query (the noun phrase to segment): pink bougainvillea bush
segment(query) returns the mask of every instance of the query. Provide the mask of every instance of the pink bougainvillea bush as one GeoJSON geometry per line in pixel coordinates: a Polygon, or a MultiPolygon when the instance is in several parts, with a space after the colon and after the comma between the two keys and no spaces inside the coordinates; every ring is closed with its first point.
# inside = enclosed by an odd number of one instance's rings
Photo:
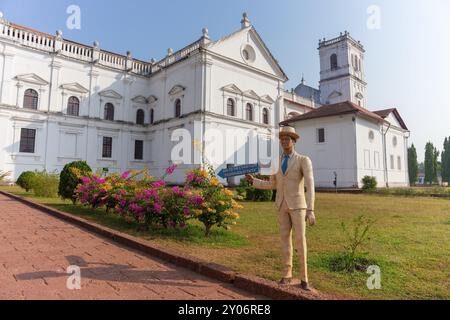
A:
{"type": "Polygon", "coordinates": [[[114,174],[104,177],[93,174],[87,177],[81,177],[82,183],[77,186],[76,193],[78,198],[83,205],[90,206],[95,209],[104,207],[108,211],[112,211],[121,216],[129,222],[133,221],[148,226],[157,226],[165,228],[185,228],[190,219],[196,219],[205,225],[205,233],[208,237],[213,226],[228,228],[240,216],[232,210],[242,207],[235,201],[233,192],[225,188],[214,175],[214,170],[210,167],[208,171],[201,169],[195,169],[186,173],[186,181],[184,187],[175,186],[171,187],[167,186],[165,179],[175,171],[177,165],[173,165],[166,169],[164,176],[160,178],[149,176],[146,170],[140,171],[128,171],[121,174],[114,174]]]}

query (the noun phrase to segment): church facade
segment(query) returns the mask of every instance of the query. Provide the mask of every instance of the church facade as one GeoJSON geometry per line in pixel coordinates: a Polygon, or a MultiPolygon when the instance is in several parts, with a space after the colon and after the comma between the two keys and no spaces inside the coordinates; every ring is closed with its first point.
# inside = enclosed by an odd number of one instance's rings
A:
{"type": "MultiPolygon", "coordinates": [[[[209,39],[208,29],[203,29],[200,39],[177,51],[169,49],[164,59],[145,61],[134,59],[130,51],[123,55],[102,50],[98,41],[90,46],[64,39],[61,32],[52,35],[12,23],[0,18],[0,127],[3,133],[0,137],[0,170],[11,171],[13,181],[24,171],[43,170],[57,173],[68,163],[75,160],[86,160],[93,169],[117,172],[148,167],[155,176],[162,176],[166,168],[174,163],[179,166],[169,182],[182,183],[187,169],[210,162],[217,170],[238,164],[261,162],[264,168],[263,173],[270,173],[276,165],[270,161],[279,150],[274,138],[280,123],[314,111],[324,105],[344,99],[351,101],[355,98],[361,107],[366,106],[363,72],[347,75],[321,72],[321,91],[311,88],[312,95],[303,94],[307,89],[288,92],[283,89],[288,78],[244,13],[239,30],[216,41],[209,39]],[[181,141],[185,141],[182,151],[177,148],[181,141]]],[[[233,184],[238,182],[238,178],[223,182],[233,184]]],[[[336,56],[339,65],[342,58],[339,52],[336,56]]],[[[329,53],[322,51],[325,62],[329,53]]],[[[299,150],[307,155],[310,150],[299,150]]],[[[355,59],[356,65],[363,64],[355,59]]]]}

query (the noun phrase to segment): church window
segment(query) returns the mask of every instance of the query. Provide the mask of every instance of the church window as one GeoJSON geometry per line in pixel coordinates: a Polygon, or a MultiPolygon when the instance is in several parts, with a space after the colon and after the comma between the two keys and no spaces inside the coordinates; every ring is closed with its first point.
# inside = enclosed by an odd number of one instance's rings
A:
{"type": "Polygon", "coordinates": [[[330,62],[331,70],[334,70],[338,68],[337,54],[336,56],[336,54],[332,54],[330,58],[330,62]]]}
{"type": "Polygon", "coordinates": [[[251,104],[249,103],[247,103],[246,108],[246,120],[251,121],[253,121],[253,108],[251,104]]]}
{"type": "Polygon", "coordinates": [[[227,115],[230,116],[235,116],[235,103],[233,99],[229,98],[227,101],[227,115]]]}
{"type": "Polygon", "coordinates": [[[104,108],[104,118],[105,120],[114,121],[114,105],[111,103],[106,103],[106,104],[104,108]]]}
{"type": "Polygon", "coordinates": [[[24,94],[24,102],[23,104],[24,108],[29,109],[37,110],[38,106],[38,101],[39,97],[38,92],[32,89],[27,89],[24,94]]]}
{"type": "Polygon", "coordinates": [[[391,170],[392,170],[396,169],[394,167],[394,155],[390,155],[390,166],[391,170]]]}
{"type": "Polygon", "coordinates": [[[80,102],[78,98],[73,96],[68,99],[67,112],[68,115],[77,116],[79,115],[79,108],[80,102]]]}
{"type": "Polygon", "coordinates": [[[22,128],[21,130],[20,141],[19,152],[26,153],[34,153],[35,151],[35,144],[36,130],[34,129],[30,129],[22,128]]]}
{"type": "Polygon", "coordinates": [[[135,148],[134,159],[137,160],[143,160],[143,141],[141,140],[135,140],[135,148]]]}
{"type": "Polygon", "coordinates": [[[369,133],[369,139],[371,143],[374,139],[374,133],[375,132],[371,131],[369,133]]]}
{"type": "Polygon", "coordinates": [[[175,103],[175,117],[177,118],[181,117],[181,100],[179,99],[177,99],[175,103]]]}
{"type": "Polygon", "coordinates": [[[317,142],[320,143],[324,143],[325,141],[325,130],[324,128],[321,128],[317,129],[317,142]]]}
{"type": "Polygon", "coordinates": [[[401,158],[399,155],[397,158],[397,164],[398,170],[401,170],[401,158]]]}
{"type": "Polygon", "coordinates": [[[137,110],[136,117],[136,124],[143,125],[144,125],[145,118],[145,114],[143,110],[142,109],[138,109],[140,110],[137,110]]]}
{"type": "Polygon", "coordinates": [[[267,108],[264,108],[263,111],[263,123],[265,124],[269,124],[269,113],[267,108]]]}
{"type": "Polygon", "coordinates": [[[112,156],[112,137],[103,137],[102,156],[104,158],[111,158],[112,156]]]}
{"type": "Polygon", "coordinates": [[[392,140],[392,143],[394,147],[397,146],[398,142],[397,137],[394,136],[392,140]]]}

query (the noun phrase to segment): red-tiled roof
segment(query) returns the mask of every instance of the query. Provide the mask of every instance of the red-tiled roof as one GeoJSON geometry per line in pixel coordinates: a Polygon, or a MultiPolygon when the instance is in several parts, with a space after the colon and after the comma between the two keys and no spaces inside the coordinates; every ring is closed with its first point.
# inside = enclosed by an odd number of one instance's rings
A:
{"type": "Polygon", "coordinates": [[[378,115],[384,119],[388,117],[391,113],[394,113],[394,115],[400,124],[403,129],[408,130],[409,130],[400,115],[397,109],[395,108],[392,108],[388,109],[381,110],[377,111],[374,111],[374,113],[378,115]]]}
{"type": "Polygon", "coordinates": [[[364,115],[376,121],[383,122],[384,120],[382,117],[376,114],[351,102],[345,102],[336,104],[324,105],[307,113],[297,116],[291,118],[280,123],[280,125],[286,125],[293,122],[306,120],[325,117],[352,113],[364,115]]]}

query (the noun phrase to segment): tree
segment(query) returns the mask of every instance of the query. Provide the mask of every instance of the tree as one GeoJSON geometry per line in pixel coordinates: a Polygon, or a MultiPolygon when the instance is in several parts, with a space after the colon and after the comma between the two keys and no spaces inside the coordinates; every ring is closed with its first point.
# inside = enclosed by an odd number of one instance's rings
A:
{"type": "Polygon", "coordinates": [[[415,185],[418,177],[419,167],[419,165],[417,159],[417,153],[414,144],[412,144],[412,145],[408,150],[408,162],[409,180],[411,185],[415,185]]]}
{"type": "Polygon", "coordinates": [[[441,172],[441,164],[438,160],[440,152],[434,147],[433,154],[433,183],[437,183],[438,181],[437,177],[441,172]]]}
{"type": "Polygon", "coordinates": [[[60,174],[58,193],[63,199],[70,199],[75,205],[77,198],[75,192],[76,187],[81,183],[81,177],[90,174],[92,171],[88,164],[84,161],[75,161],[65,165],[65,166],[60,174]]]}
{"type": "Polygon", "coordinates": [[[446,137],[444,141],[443,150],[441,154],[441,169],[442,181],[445,182],[449,182],[450,184],[450,137],[448,138],[446,137]]]}
{"type": "Polygon", "coordinates": [[[436,183],[437,181],[438,165],[438,161],[437,161],[439,154],[437,150],[431,142],[426,143],[425,152],[425,164],[424,162],[425,170],[425,183],[430,183],[428,184],[436,183]]]}

